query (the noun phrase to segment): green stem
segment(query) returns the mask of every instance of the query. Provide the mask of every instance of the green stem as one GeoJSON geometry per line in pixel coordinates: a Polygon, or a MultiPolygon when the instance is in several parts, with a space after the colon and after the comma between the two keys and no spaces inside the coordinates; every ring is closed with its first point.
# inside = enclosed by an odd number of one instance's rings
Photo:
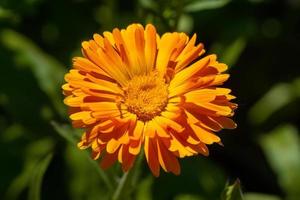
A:
{"type": "Polygon", "coordinates": [[[108,190],[113,191],[113,184],[109,177],[107,175],[100,167],[95,160],[93,160],[86,152],[85,155],[87,159],[95,169],[98,174],[102,179],[106,186],[107,186],[108,190]]]}
{"type": "Polygon", "coordinates": [[[136,162],[135,166],[129,171],[124,173],[120,180],[118,185],[112,197],[112,200],[117,200],[124,199],[124,192],[126,191],[125,188],[127,188],[128,184],[132,183],[135,188],[139,174],[140,166],[142,162],[144,155],[143,151],[141,151],[136,162]]]}
{"type": "Polygon", "coordinates": [[[125,185],[127,185],[129,181],[128,180],[130,179],[128,179],[130,171],[129,172],[125,172],[119,182],[118,186],[115,191],[112,197],[112,200],[119,200],[122,195],[123,191],[124,191],[125,185]]]}

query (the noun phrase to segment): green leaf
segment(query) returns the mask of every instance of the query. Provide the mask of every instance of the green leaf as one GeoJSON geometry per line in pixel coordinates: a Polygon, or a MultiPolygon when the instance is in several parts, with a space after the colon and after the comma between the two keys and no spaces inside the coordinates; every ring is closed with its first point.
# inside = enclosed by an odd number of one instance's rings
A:
{"type": "Polygon", "coordinates": [[[50,138],[46,138],[30,143],[25,149],[25,153],[24,157],[25,159],[25,163],[23,169],[19,175],[13,180],[12,181],[6,193],[6,198],[12,200],[17,199],[20,194],[32,183],[32,178],[37,176],[35,175],[37,168],[37,167],[43,158],[47,157],[52,150],[53,148],[53,142],[50,138]]]}
{"type": "Polygon", "coordinates": [[[55,59],[41,50],[41,49],[30,40],[24,36],[12,30],[7,29],[0,32],[0,39],[4,46],[16,52],[16,58],[20,58],[27,63],[24,65],[29,68],[35,76],[41,89],[48,95],[57,111],[63,117],[65,108],[62,102],[60,93],[64,75],[65,71],[64,66],[55,59]]]}
{"type": "Polygon", "coordinates": [[[181,195],[177,195],[175,198],[175,200],[204,200],[203,198],[197,195],[187,194],[179,194],[181,195]]]}
{"type": "Polygon", "coordinates": [[[204,10],[215,9],[221,8],[222,7],[226,5],[231,1],[229,0],[197,0],[193,1],[189,4],[184,7],[184,10],[187,12],[196,12],[204,10]]]}
{"type": "Polygon", "coordinates": [[[28,199],[33,200],[40,200],[41,198],[41,191],[43,179],[45,173],[52,159],[53,155],[54,154],[50,153],[38,163],[34,169],[31,179],[31,184],[30,182],[29,188],[28,199]]]}
{"type": "Polygon", "coordinates": [[[65,163],[68,170],[67,172],[69,177],[65,187],[68,191],[69,199],[76,200],[88,199],[89,200],[95,200],[100,198],[102,200],[112,200],[108,197],[112,194],[107,188],[102,178],[99,178],[98,172],[95,170],[94,165],[90,163],[87,159],[88,159],[86,151],[81,151],[76,148],[72,144],[68,144],[65,149],[65,155],[64,153],[65,163]]]}
{"type": "Polygon", "coordinates": [[[136,199],[141,200],[151,200],[153,199],[152,194],[152,190],[151,190],[154,180],[153,176],[151,175],[141,180],[140,184],[138,184],[137,189],[136,195],[136,199]]]}
{"type": "Polygon", "coordinates": [[[146,8],[153,9],[157,8],[157,3],[155,1],[151,0],[138,0],[139,4],[143,7],[146,8]]]}
{"type": "Polygon", "coordinates": [[[300,78],[296,79],[290,83],[279,83],[272,87],[254,106],[250,109],[248,117],[250,121],[251,122],[256,125],[259,125],[265,122],[274,112],[278,111],[286,106],[300,97],[300,78]]]}
{"type": "MultiPolygon", "coordinates": [[[[60,125],[57,123],[53,121],[52,123],[51,121],[52,126],[53,126],[57,133],[67,140],[71,145],[79,151],[79,150],[77,147],[77,141],[79,141],[79,139],[75,137],[75,133],[74,135],[75,130],[70,127],[71,126],[65,125],[60,125]]],[[[88,151],[84,151],[84,154],[86,158],[94,168],[100,177],[106,185],[109,190],[113,190],[114,188],[113,189],[114,184],[110,177],[102,170],[95,160],[92,159],[88,153],[88,151]]]]}
{"type": "Polygon", "coordinates": [[[220,60],[230,66],[236,65],[235,64],[243,51],[245,49],[246,45],[246,41],[245,37],[241,36],[237,38],[223,51],[223,53],[219,56],[220,60]]]}
{"type": "Polygon", "coordinates": [[[192,30],[194,25],[194,21],[192,17],[190,15],[182,14],[179,19],[177,27],[177,31],[182,32],[190,33],[192,30]]]}
{"type": "Polygon", "coordinates": [[[269,195],[257,193],[245,193],[244,195],[244,199],[247,200],[282,200],[278,197],[273,195],[269,195]]]}
{"type": "Polygon", "coordinates": [[[229,42],[223,43],[214,43],[210,51],[211,52],[218,55],[218,59],[219,61],[227,64],[229,66],[227,67],[232,67],[235,65],[244,49],[245,49],[247,42],[246,37],[244,36],[240,36],[229,42]]]}
{"type": "Polygon", "coordinates": [[[15,12],[14,14],[11,10],[5,9],[1,7],[0,8],[0,21],[1,19],[5,20],[9,20],[7,19],[14,21],[12,22],[16,22],[19,21],[19,17],[15,12]]]}
{"type": "Polygon", "coordinates": [[[240,181],[238,180],[236,180],[234,184],[230,185],[227,185],[221,196],[221,199],[224,200],[242,200],[244,199],[243,196],[240,186],[240,181]]]}
{"type": "Polygon", "coordinates": [[[300,190],[299,192],[300,184],[300,173],[299,175],[300,167],[300,141],[297,129],[293,126],[288,124],[286,125],[282,125],[276,128],[272,131],[270,133],[266,134],[259,139],[260,144],[271,166],[277,175],[278,177],[279,183],[286,192],[290,197],[295,197],[300,196],[300,190]]]}
{"type": "Polygon", "coordinates": [[[77,146],[77,142],[79,141],[79,137],[78,139],[75,134],[75,130],[73,129],[68,125],[60,125],[54,121],[52,121],[51,124],[59,135],[65,139],[71,144],[75,146],[77,146]]]}

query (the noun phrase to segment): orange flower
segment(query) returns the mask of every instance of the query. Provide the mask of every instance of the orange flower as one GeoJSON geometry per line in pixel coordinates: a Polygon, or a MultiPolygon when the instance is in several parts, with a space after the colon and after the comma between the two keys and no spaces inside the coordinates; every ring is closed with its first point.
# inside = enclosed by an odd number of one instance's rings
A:
{"type": "Polygon", "coordinates": [[[73,63],[73,68],[65,75],[66,84],[62,86],[66,96],[64,103],[70,107],[70,116],[74,127],[84,128],[85,132],[78,144],[79,149],[92,148],[92,159],[98,159],[102,155],[101,167],[106,168],[118,160],[122,164],[122,168],[125,172],[132,167],[136,157],[143,147],[149,167],[155,176],[159,176],[160,166],[167,172],[180,173],[180,166],[177,158],[199,154],[208,155],[207,145],[214,143],[221,143],[220,138],[213,133],[225,128],[235,128],[236,124],[229,118],[233,115],[237,105],[228,101],[236,98],[230,94],[230,89],[217,87],[229,78],[229,74],[222,74],[228,67],[224,64],[216,61],[216,55],[211,55],[198,59],[205,51],[201,43],[196,45],[196,34],[191,39],[184,33],[166,33],[159,37],[154,26],[149,23],[145,28],[139,24],[133,24],[124,29],[115,29],[111,32],[104,32],[102,36],[94,33],[93,40],[82,42],[82,50],[84,57],[75,57],[73,63]]]}

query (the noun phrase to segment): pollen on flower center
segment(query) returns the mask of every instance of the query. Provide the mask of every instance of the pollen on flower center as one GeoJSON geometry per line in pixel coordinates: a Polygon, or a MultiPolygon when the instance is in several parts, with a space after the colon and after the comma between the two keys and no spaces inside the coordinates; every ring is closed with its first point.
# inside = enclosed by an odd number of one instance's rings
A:
{"type": "Polygon", "coordinates": [[[138,118],[143,121],[147,121],[160,114],[166,106],[168,98],[168,86],[165,82],[164,78],[159,77],[156,73],[152,73],[148,75],[141,75],[133,77],[129,82],[126,88],[124,88],[125,94],[125,103],[127,107],[128,111],[129,111],[137,115],[138,118]]]}

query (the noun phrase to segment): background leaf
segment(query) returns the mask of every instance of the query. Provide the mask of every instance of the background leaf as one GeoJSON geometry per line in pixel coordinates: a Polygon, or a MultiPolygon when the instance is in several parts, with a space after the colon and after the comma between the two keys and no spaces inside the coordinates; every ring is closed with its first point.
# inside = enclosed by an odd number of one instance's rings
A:
{"type": "Polygon", "coordinates": [[[144,178],[137,187],[136,199],[143,200],[151,200],[153,199],[152,194],[152,186],[154,179],[152,176],[147,176],[149,177],[144,178]]]}
{"type": "Polygon", "coordinates": [[[211,52],[217,55],[218,55],[218,59],[222,62],[227,64],[229,68],[230,68],[236,65],[236,63],[246,46],[246,40],[245,36],[240,36],[229,42],[225,43],[215,43],[210,51],[211,52]]]}
{"type": "MultiPolygon", "coordinates": [[[[56,123],[57,122],[52,122],[52,124],[56,131],[64,138],[78,151],[80,151],[77,146],[77,142],[79,140],[74,138],[75,135],[73,130],[70,126],[66,125],[63,126],[56,123]]],[[[90,163],[94,168],[94,169],[102,180],[103,180],[106,185],[107,189],[111,191],[112,190],[114,189],[114,184],[112,179],[111,181],[111,177],[109,177],[107,173],[103,171],[97,163],[90,156],[86,150],[84,153],[83,151],[83,155],[85,155],[86,161],[90,163]]]]}
{"type": "Polygon", "coordinates": [[[62,64],[52,57],[46,54],[26,37],[12,30],[4,30],[0,32],[0,38],[2,43],[7,47],[17,52],[16,57],[21,60],[25,65],[31,69],[37,80],[41,89],[49,96],[58,113],[62,116],[64,116],[64,107],[61,101],[60,88],[62,84],[65,70],[62,64]]]}
{"type": "Polygon", "coordinates": [[[8,189],[6,195],[6,199],[14,200],[19,198],[22,193],[26,188],[30,188],[28,193],[30,198],[34,200],[40,198],[40,191],[43,178],[45,172],[53,156],[51,152],[53,147],[53,142],[48,138],[47,138],[34,142],[27,146],[26,150],[25,159],[26,161],[20,174],[13,180],[8,189]]]}
{"type": "Polygon", "coordinates": [[[223,193],[221,197],[222,200],[242,200],[244,199],[243,196],[240,186],[240,182],[241,181],[237,180],[231,185],[228,185],[223,192],[223,193]]]}
{"type": "Polygon", "coordinates": [[[270,89],[252,108],[249,113],[249,118],[252,123],[257,125],[261,124],[267,120],[272,114],[286,106],[296,100],[300,95],[300,79],[297,79],[290,83],[281,83],[277,84],[270,89]]]}
{"type": "Polygon", "coordinates": [[[298,172],[300,171],[300,142],[298,132],[296,128],[292,125],[286,124],[287,125],[282,125],[276,128],[269,133],[261,136],[260,140],[260,144],[266,156],[272,167],[278,176],[278,180],[280,184],[291,199],[300,197],[300,190],[299,192],[300,184],[300,177],[298,172]]]}
{"type": "Polygon", "coordinates": [[[263,194],[255,193],[245,193],[244,195],[244,199],[247,200],[280,200],[280,198],[272,195],[263,194]]]}
{"type": "Polygon", "coordinates": [[[195,0],[185,6],[184,10],[187,12],[198,12],[203,10],[214,9],[220,8],[224,6],[230,2],[230,0],[195,0]]]}
{"type": "Polygon", "coordinates": [[[41,198],[41,193],[42,187],[43,177],[52,159],[53,155],[50,153],[38,163],[37,164],[33,170],[33,172],[30,183],[29,187],[28,198],[28,199],[33,200],[40,200],[41,198]]]}

